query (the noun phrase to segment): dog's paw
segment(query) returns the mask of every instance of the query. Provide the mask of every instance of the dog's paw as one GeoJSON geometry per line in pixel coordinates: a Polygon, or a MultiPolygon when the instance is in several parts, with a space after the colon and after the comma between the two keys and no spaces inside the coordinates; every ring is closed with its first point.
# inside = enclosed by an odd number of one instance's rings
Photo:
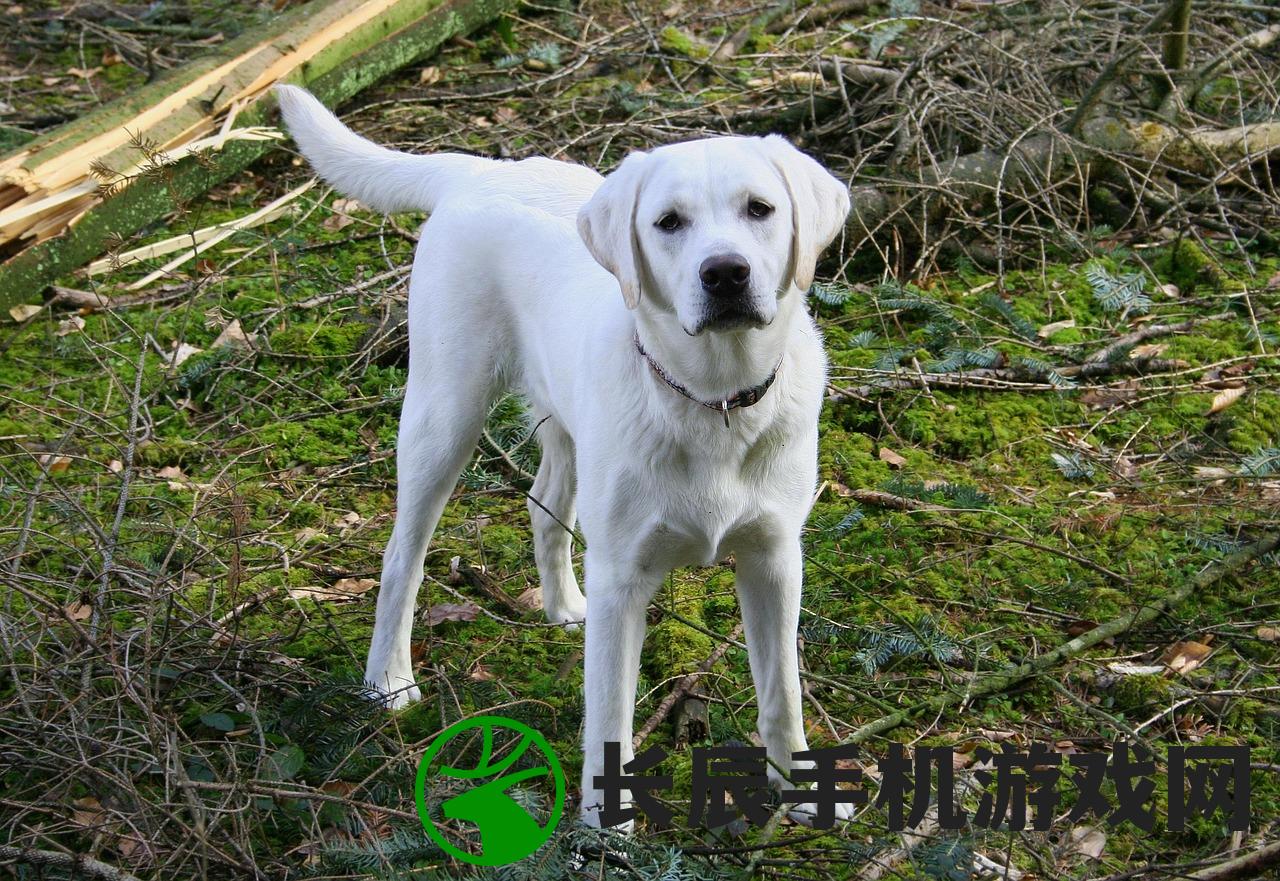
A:
{"type": "Polygon", "coordinates": [[[367,676],[365,685],[368,689],[370,699],[380,703],[385,708],[394,710],[402,708],[421,699],[421,692],[419,688],[409,677],[384,675],[377,678],[367,676]],[[389,686],[388,683],[400,683],[399,687],[389,686]]]}
{"type": "Polygon", "coordinates": [[[579,630],[585,621],[586,613],[586,601],[579,591],[578,596],[568,598],[562,603],[545,608],[545,612],[547,619],[550,623],[562,625],[567,632],[575,632],[579,630]]]}
{"type": "MultiPolygon", "coordinates": [[[[819,820],[819,807],[813,803],[799,803],[790,808],[787,815],[792,821],[807,827],[814,827],[819,820]]],[[[853,818],[853,807],[848,803],[838,803],[833,806],[834,824],[847,822],[853,818]]]]}

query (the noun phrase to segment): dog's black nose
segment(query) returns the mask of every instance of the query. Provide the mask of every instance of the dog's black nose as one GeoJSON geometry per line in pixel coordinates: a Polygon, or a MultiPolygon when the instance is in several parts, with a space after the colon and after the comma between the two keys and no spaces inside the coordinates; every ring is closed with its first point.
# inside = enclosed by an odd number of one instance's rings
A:
{"type": "Polygon", "coordinates": [[[741,295],[747,288],[750,275],[750,266],[745,258],[737,254],[712,256],[702,262],[699,273],[703,288],[710,294],[727,297],[741,295]]]}

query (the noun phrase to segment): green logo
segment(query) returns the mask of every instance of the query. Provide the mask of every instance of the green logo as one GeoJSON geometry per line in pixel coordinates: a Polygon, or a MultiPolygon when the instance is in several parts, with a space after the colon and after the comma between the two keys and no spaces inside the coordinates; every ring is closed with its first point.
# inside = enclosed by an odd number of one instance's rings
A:
{"type": "MultiPolygon", "coordinates": [[[[529,855],[551,837],[562,814],[566,792],[565,777],[558,760],[543,736],[532,728],[502,716],[488,715],[467,719],[450,726],[433,740],[418,765],[414,791],[418,813],[429,836],[448,853],[463,861],[482,866],[498,866],[515,862],[529,855]],[[509,790],[523,784],[539,786],[554,793],[549,819],[541,824],[509,790]],[[426,797],[428,775],[471,783],[465,791],[441,801],[436,809],[429,807],[426,797]],[[478,833],[479,852],[459,845],[473,844],[478,833]]],[[[452,791],[457,785],[445,784],[452,791]]]]}

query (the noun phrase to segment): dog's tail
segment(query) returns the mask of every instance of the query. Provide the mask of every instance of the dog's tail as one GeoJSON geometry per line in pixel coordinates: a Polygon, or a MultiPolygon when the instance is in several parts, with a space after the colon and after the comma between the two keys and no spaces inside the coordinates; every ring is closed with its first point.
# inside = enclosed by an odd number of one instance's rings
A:
{"type": "Polygon", "coordinates": [[[348,196],[375,210],[387,213],[399,211],[432,211],[455,185],[473,177],[482,170],[488,160],[459,154],[412,155],[378,146],[352,132],[313,96],[302,88],[280,84],[274,90],[287,128],[303,154],[324,180],[348,196]]]}

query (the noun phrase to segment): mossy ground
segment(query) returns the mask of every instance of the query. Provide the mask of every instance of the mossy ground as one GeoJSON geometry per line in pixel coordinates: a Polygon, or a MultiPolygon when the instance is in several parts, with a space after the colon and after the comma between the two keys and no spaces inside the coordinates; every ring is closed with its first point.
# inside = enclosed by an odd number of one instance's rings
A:
{"type": "MultiPolygon", "coordinates": [[[[512,609],[449,578],[451,557],[482,567],[513,600],[537,583],[523,491],[537,460],[516,407],[507,402],[489,426],[513,463],[486,444],[468,468],[431,544],[419,606],[474,602],[475,619],[415,624],[415,655],[426,701],[397,715],[378,714],[351,696],[373,622],[373,592],[342,603],[291,595],[296,589],[376,576],[394,515],[394,439],[405,374],[400,353],[378,341],[401,315],[414,227],[361,212],[341,227],[330,194],[317,189],[298,200],[293,215],[235,237],[164,283],[172,295],[151,306],[85,315],[83,330],[60,333],[68,314],[51,310],[3,335],[0,492],[12,570],[24,589],[9,595],[4,612],[66,645],[86,624],[66,610],[94,606],[96,638],[138,646],[152,720],[125,706],[128,725],[172,725],[176,760],[196,782],[293,781],[363,802],[406,808],[414,754],[448,722],[489,708],[537,724],[575,777],[578,766],[582,636],[542,625],[533,610],[511,624],[512,609]],[[232,319],[253,337],[249,348],[211,346],[232,319]],[[168,362],[183,343],[203,350],[176,367],[168,362]]],[[[1062,643],[1081,628],[1131,611],[1183,583],[1236,544],[1276,528],[1280,483],[1247,474],[1246,457],[1280,443],[1274,255],[1207,254],[1197,246],[1156,242],[1137,253],[1103,249],[996,278],[965,264],[885,289],[852,274],[834,279],[839,295],[814,301],[838,388],[914,373],[958,348],[1065,368],[1145,321],[1176,322],[1228,312],[1230,316],[1147,341],[1184,365],[1150,377],[1106,376],[1049,389],[1041,380],[1003,389],[921,384],[823,408],[820,490],[805,535],[804,668],[812,674],[805,716],[814,745],[835,745],[865,722],[1062,643]],[[1084,272],[1090,260],[1179,287],[1144,316],[1104,309],[1084,272]],[[856,504],[849,492],[861,488],[921,498],[939,507],[912,512],[856,504]],[[1210,412],[1224,387],[1246,389],[1229,407],[1210,412]],[[1075,323],[1041,339],[1034,330],[1067,319],[1075,323]],[[886,308],[890,296],[931,305],[886,308]]],[[[1158,749],[1180,741],[1250,745],[1255,763],[1275,763],[1277,647],[1272,638],[1280,589],[1274,560],[1208,588],[1165,616],[1010,692],[904,726],[868,745],[878,755],[888,740],[973,748],[1044,740],[1097,750],[1136,725],[1158,749]],[[1187,639],[1212,644],[1213,655],[1188,675],[1116,675],[1114,662],[1156,664],[1166,646],[1187,639]],[[1182,703],[1171,695],[1226,693],[1223,698],[1182,703]]],[[[285,798],[248,787],[249,841],[273,877],[334,866],[346,848],[375,854],[402,823],[348,803],[285,798]]],[[[675,573],[657,596],[641,677],[637,719],[647,718],[680,675],[702,663],[739,619],[730,566],[675,573]]],[[[1220,851],[1228,835],[1218,817],[1179,833],[1112,828],[1099,865],[1072,854],[1061,833],[971,832],[958,841],[1045,877],[1090,877],[1143,861],[1200,860],[1220,851]]],[[[524,98],[501,99],[466,131],[424,102],[376,103],[418,94],[418,67],[368,99],[386,112],[379,135],[506,155],[548,151],[524,98]]],[[[308,172],[280,152],[141,239],[156,239],[242,215],[304,179],[308,172]]],[[[843,831],[775,848],[757,871],[833,878],[886,840],[883,813],[874,809],[843,831]]],[[[732,648],[706,679],[712,742],[751,741],[755,711],[746,654],[732,648]]],[[[541,31],[523,26],[486,32],[430,61],[452,86],[536,47],[541,31]]],[[[683,97],[625,70],[585,78],[561,95],[565,103],[606,94],[600,115],[615,122],[683,97]]],[[[47,786],[46,803],[92,799],[123,815],[105,776],[53,777],[40,763],[5,775],[9,792],[47,786]]],[[[33,644],[12,648],[0,695],[12,705],[42,664],[81,674],[73,653],[33,644]]],[[[158,863],[127,852],[118,833],[95,836],[68,820],[57,840],[158,878],[158,863]]],[[[1253,815],[1265,824],[1280,805],[1274,772],[1254,772],[1253,815]]],[[[151,267],[127,267],[100,280],[64,279],[115,294],[151,267]]],[[[689,798],[690,754],[670,757],[677,805],[689,798]]],[[[661,44],[689,61],[701,46],[673,24],[661,44]]],[[[101,664],[86,680],[89,696],[114,694],[119,681],[101,664]]],[[[143,799],[162,797],[142,758],[130,776],[143,799]]],[[[23,719],[56,719],[60,699],[43,694],[23,719]]],[[[733,829],[701,844],[745,845],[765,833],[733,829]]],[[[671,846],[697,844],[704,834],[641,831],[671,846]]],[[[649,741],[670,746],[665,725],[649,741]]]]}

